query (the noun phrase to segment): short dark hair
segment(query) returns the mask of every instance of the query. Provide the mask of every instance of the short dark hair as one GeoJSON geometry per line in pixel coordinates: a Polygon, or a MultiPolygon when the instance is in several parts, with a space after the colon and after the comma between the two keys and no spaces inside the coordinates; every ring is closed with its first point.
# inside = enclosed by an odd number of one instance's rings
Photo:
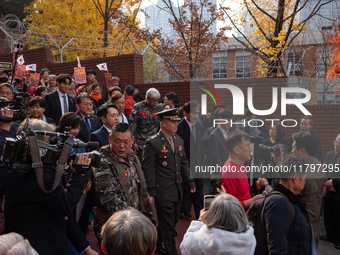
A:
{"type": "Polygon", "coordinates": [[[132,131],[129,124],[125,123],[119,123],[115,125],[112,129],[111,136],[113,136],[115,132],[125,133],[126,132],[130,132],[132,137],[132,131]]]}
{"type": "Polygon", "coordinates": [[[110,97],[114,91],[119,91],[122,95],[122,91],[121,88],[117,86],[114,86],[110,88],[109,87],[108,94],[110,97]]]}
{"type": "Polygon", "coordinates": [[[72,78],[67,74],[60,74],[59,76],[58,74],[57,81],[59,83],[66,83],[67,85],[67,81],[68,79],[70,84],[72,80],[72,78]]]}
{"type": "Polygon", "coordinates": [[[200,108],[200,106],[198,102],[196,101],[188,101],[190,102],[186,102],[183,107],[183,111],[188,112],[186,113],[191,113],[189,112],[194,111],[200,108]]]}
{"type": "Polygon", "coordinates": [[[35,88],[35,95],[37,96],[41,96],[41,93],[45,91],[46,89],[47,91],[47,87],[43,85],[41,85],[35,88]]]}
{"type": "Polygon", "coordinates": [[[97,116],[98,118],[105,117],[105,118],[107,117],[108,109],[112,107],[113,108],[115,108],[118,112],[118,110],[115,104],[103,104],[105,105],[100,106],[97,111],[97,116]]]}
{"type": "Polygon", "coordinates": [[[45,68],[44,68],[42,69],[41,69],[40,73],[41,77],[45,72],[49,72],[48,73],[50,76],[50,72],[49,69],[45,68]]]}
{"type": "Polygon", "coordinates": [[[313,119],[311,117],[307,116],[304,116],[300,118],[300,122],[305,119],[311,120],[310,121],[311,126],[313,123],[313,119]]]}
{"type": "Polygon", "coordinates": [[[15,93],[15,89],[14,88],[11,84],[7,83],[4,83],[0,84],[0,91],[2,87],[6,87],[11,89],[13,94],[15,93]]]}
{"type": "Polygon", "coordinates": [[[69,113],[66,113],[60,118],[58,127],[58,131],[62,133],[65,131],[65,128],[71,126],[72,129],[80,126],[81,128],[82,124],[82,121],[80,117],[77,113],[71,112],[67,112],[69,113]]]}
{"type": "Polygon", "coordinates": [[[280,171],[279,172],[279,178],[281,179],[285,179],[293,177],[296,174],[300,177],[304,176],[306,172],[306,167],[307,163],[302,157],[295,155],[291,154],[286,156],[279,162],[279,165],[287,167],[292,170],[285,171],[285,169],[283,169],[280,171]],[[295,172],[294,169],[297,169],[295,172]]]}
{"type": "Polygon", "coordinates": [[[233,118],[233,114],[232,111],[226,108],[221,108],[221,109],[218,114],[218,117],[224,119],[229,118],[227,119],[231,119],[233,118]]]}
{"type": "Polygon", "coordinates": [[[250,136],[246,133],[243,131],[236,131],[238,132],[234,132],[229,136],[227,137],[226,141],[226,145],[229,152],[233,152],[232,151],[236,145],[237,146],[241,143],[242,143],[243,138],[245,140],[250,140],[250,136]]]}
{"type": "Polygon", "coordinates": [[[91,100],[92,102],[92,98],[87,94],[83,94],[79,95],[76,99],[76,103],[79,104],[82,102],[82,99],[86,98],[91,100]]]}
{"type": "Polygon", "coordinates": [[[97,73],[93,70],[91,69],[87,71],[86,74],[86,75],[91,74],[97,75],[95,74],[97,73]]]}
{"type": "Polygon", "coordinates": [[[273,125],[276,126],[276,139],[282,139],[285,135],[285,129],[282,125],[281,123],[277,123],[273,125]]]}
{"type": "Polygon", "coordinates": [[[306,132],[298,131],[300,132],[295,133],[292,135],[293,139],[296,143],[296,147],[298,150],[302,148],[304,148],[309,156],[315,156],[317,151],[317,144],[315,139],[310,133],[306,132]]]}
{"type": "Polygon", "coordinates": [[[126,91],[127,95],[132,96],[134,93],[134,87],[131,85],[127,85],[125,88],[125,93],[126,91]]]}
{"type": "Polygon", "coordinates": [[[46,108],[47,104],[46,100],[43,98],[39,96],[36,96],[32,97],[28,104],[29,108],[33,107],[34,105],[39,104],[40,107],[45,108],[46,108]]]}
{"type": "Polygon", "coordinates": [[[121,95],[123,94],[118,94],[113,97],[111,99],[110,103],[114,104],[114,102],[115,102],[119,99],[125,96],[121,95]]]}

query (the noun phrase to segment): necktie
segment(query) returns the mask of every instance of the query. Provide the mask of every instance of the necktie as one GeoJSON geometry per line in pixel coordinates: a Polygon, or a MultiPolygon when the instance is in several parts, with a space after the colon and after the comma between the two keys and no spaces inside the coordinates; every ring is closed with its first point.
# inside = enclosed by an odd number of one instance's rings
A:
{"type": "Polygon", "coordinates": [[[174,143],[172,139],[173,138],[169,138],[168,140],[171,146],[173,153],[174,151],[174,143]]]}
{"type": "Polygon", "coordinates": [[[68,112],[67,102],[66,99],[66,95],[61,96],[63,97],[63,104],[64,110],[64,114],[68,112]]]}
{"type": "Polygon", "coordinates": [[[91,132],[91,130],[89,122],[89,118],[90,117],[86,116],[84,121],[85,123],[86,128],[89,135],[91,132]]]}
{"type": "Polygon", "coordinates": [[[191,130],[192,128],[192,133],[194,140],[195,144],[196,142],[196,131],[195,124],[192,124],[191,130]]]}

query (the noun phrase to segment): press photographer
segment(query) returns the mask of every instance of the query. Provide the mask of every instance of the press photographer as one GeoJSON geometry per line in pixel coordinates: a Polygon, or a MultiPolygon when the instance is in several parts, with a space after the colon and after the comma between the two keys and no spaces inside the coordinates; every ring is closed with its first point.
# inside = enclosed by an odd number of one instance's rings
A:
{"type": "MultiPolygon", "coordinates": [[[[65,217],[71,214],[75,208],[79,200],[88,181],[84,174],[76,173],[71,161],[69,165],[73,172],[65,189],[55,176],[55,172],[50,168],[46,169],[45,164],[43,164],[43,185],[46,192],[40,187],[38,181],[39,177],[33,169],[25,174],[18,174],[10,173],[7,184],[5,200],[5,229],[3,233],[16,232],[29,240],[32,246],[40,254],[67,254],[66,233],[65,217]],[[56,185],[54,190],[52,187],[56,179],[56,185]]],[[[18,134],[21,134],[24,129],[29,130],[52,132],[54,131],[54,126],[47,123],[41,120],[31,120],[27,123],[26,121],[21,124],[18,130],[18,134]]],[[[76,166],[81,167],[76,170],[82,170],[82,167],[88,168],[91,162],[88,155],[81,154],[78,158],[76,166]]],[[[42,144],[42,141],[48,144],[50,140],[49,135],[37,134],[38,143],[42,144]]],[[[40,155],[44,156],[51,149],[40,149],[40,155]]],[[[6,131],[1,130],[2,140],[5,135],[6,131]]],[[[6,110],[2,110],[2,115],[9,115],[6,110]]],[[[5,124],[6,129],[8,124],[5,124]]]]}

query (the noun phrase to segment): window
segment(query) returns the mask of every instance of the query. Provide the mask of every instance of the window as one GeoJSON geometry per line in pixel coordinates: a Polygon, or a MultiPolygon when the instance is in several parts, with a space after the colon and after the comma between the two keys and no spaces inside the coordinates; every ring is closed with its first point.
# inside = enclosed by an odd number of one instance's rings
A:
{"type": "Polygon", "coordinates": [[[250,55],[248,56],[236,56],[236,78],[247,78],[251,77],[251,57],[250,55]]]}
{"type": "Polygon", "coordinates": [[[213,60],[213,77],[214,79],[223,78],[227,78],[227,57],[214,57],[213,60]]]}
{"type": "Polygon", "coordinates": [[[302,77],[302,72],[303,68],[302,63],[302,53],[298,53],[293,52],[289,53],[288,52],[287,64],[288,64],[287,68],[287,72],[288,76],[298,76],[302,77]]]}

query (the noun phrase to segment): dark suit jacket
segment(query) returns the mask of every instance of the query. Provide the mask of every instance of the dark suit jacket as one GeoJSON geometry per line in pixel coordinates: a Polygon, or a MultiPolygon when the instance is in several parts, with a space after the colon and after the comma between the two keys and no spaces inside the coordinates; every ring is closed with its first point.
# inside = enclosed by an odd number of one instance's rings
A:
{"type": "MultiPolygon", "coordinates": [[[[58,125],[60,119],[62,115],[62,113],[60,101],[58,93],[58,91],[56,91],[46,95],[45,98],[47,105],[44,115],[49,118],[52,118],[57,125],[58,125]]],[[[69,111],[72,112],[76,112],[76,104],[75,99],[66,94],[68,99],[69,111]]]]}
{"type": "MultiPolygon", "coordinates": [[[[71,215],[77,204],[89,179],[78,174],[72,174],[65,190],[61,184],[54,190],[50,193],[46,193],[39,188],[34,171],[25,174],[10,174],[8,180],[6,188],[5,216],[6,220],[4,233],[16,232],[28,239],[32,246],[39,254],[62,255],[67,255],[66,234],[66,229],[65,216],[71,215]]],[[[46,190],[51,190],[54,180],[54,172],[44,172],[44,182],[46,190]]]]}
{"type": "MultiPolygon", "coordinates": [[[[86,128],[84,120],[82,120],[82,127],[78,135],[77,134],[77,138],[86,143],[89,141],[90,135],[92,133],[100,129],[101,125],[100,121],[97,116],[90,114],[89,117],[90,117],[91,127],[91,131],[89,134],[86,128]]],[[[77,113],[81,118],[81,115],[78,111],[77,113]]]]}
{"type": "Polygon", "coordinates": [[[194,180],[190,178],[190,173],[189,164],[184,151],[184,142],[178,135],[174,134],[172,135],[174,143],[174,152],[172,149],[170,144],[161,131],[160,130],[157,134],[149,138],[146,142],[143,151],[143,162],[142,166],[146,181],[148,190],[150,196],[155,198],[156,201],[172,202],[182,201],[183,197],[183,190],[181,182],[181,176],[184,183],[189,189],[195,187],[194,180]]]}
{"type": "MultiPolygon", "coordinates": [[[[229,152],[226,145],[226,141],[220,129],[221,128],[216,127],[212,132],[210,135],[209,140],[209,146],[211,153],[211,164],[212,166],[216,166],[216,164],[221,167],[222,167],[229,157],[229,152]]],[[[228,130],[228,135],[229,135],[236,130],[235,129],[231,127],[228,130]]]]}
{"type": "MultiPolygon", "coordinates": [[[[334,190],[335,188],[336,192],[331,192],[327,190],[325,197],[330,197],[333,193],[335,198],[338,201],[340,201],[340,179],[339,172],[335,172],[334,170],[336,170],[335,166],[336,162],[336,156],[337,154],[335,150],[327,153],[325,157],[324,165],[333,165],[333,170],[332,172],[328,167],[325,175],[326,180],[328,180],[332,179],[334,190]]],[[[340,166],[338,165],[337,167],[339,168],[340,166]]]]}
{"type": "Polygon", "coordinates": [[[99,143],[101,148],[102,147],[105,145],[109,144],[109,134],[104,126],[103,125],[100,129],[92,133],[91,133],[90,137],[90,141],[100,142],[99,143]]]}
{"type": "MultiPolygon", "coordinates": [[[[203,161],[202,157],[202,139],[204,134],[203,127],[198,121],[195,125],[196,129],[196,143],[194,140],[192,133],[186,120],[183,118],[178,124],[177,135],[178,135],[183,139],[184,143],[185,153],[187,158],[189,162],[190,168],[193,174],[195,171],[195,166],[202,166],[203,161]]],[[[196,188],[202,188],[203,186],[203,179],[198,177],[195,181],[196,188]]]]}

